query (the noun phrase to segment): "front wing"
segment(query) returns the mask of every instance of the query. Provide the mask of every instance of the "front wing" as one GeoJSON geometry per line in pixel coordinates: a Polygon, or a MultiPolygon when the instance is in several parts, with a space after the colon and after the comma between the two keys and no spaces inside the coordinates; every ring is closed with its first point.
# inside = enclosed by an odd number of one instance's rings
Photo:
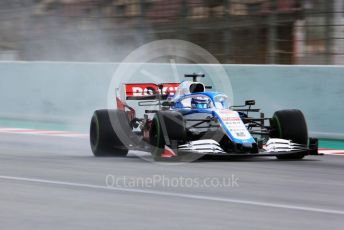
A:
{"type": "Polygon", "coordinates": [[[203,155],[222,156],[241,157],[261,157],[274,156],[293,155],[301,155],[299,154],[308,155],[322,155],[315,151],[310,149],[306,149],[304,150],[284,151],[283,153],[282,151],[276,152],[268,152],[264,150],[261,150],[257,153],[245,153],[225,152],[214,152],[208,151],[210,152],[202,152],[202,153],[195,151],[190,150],[184,151],[186,150],[180,150],[178,151],[178,155],[197,154],[203,155]]]}
{"type": "Polygon", "coordinates": [[[205,140],[195,141],[191,143],[183,145],[178,146],[178,155],[193,154],[207,155],[228,156],[245,156],[249,157],[266,156],[301,155],[320,155],[318,152],[318,140],[315,138],[310,138],[308,146],[303,145],[299,145],[286,140],[280,139],[272,139],[268,143],[270,142],[270,146],[265,146],[265,148],[261,148],[256,152],[227,152],[222,149],[216,141],[212,140],[205,140]],[[283,143],[279,143],[282,141],[283,143]]]}

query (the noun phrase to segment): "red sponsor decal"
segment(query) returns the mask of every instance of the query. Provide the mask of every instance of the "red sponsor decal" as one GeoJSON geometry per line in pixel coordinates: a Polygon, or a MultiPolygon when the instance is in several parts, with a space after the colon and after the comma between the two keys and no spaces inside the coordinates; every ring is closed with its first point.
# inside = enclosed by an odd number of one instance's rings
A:
{"type": "MultiPolygon", "coordinates": [[[[158,85],[157,85],[153,83],[143,83],[139,84],[125,84],[125,87],[126,97],[140,97],[157,95],[159,91],[158,85]]],[[[162,92],[163,95],[173,95],[176,91],[176,90],[179,85],[179,83],[162,83],[163,87],[162,92]]]]}
{"type": "Polygon", "coordinates": [[[175,152],[169,147],[165,145],[164,151],[161,153],[161,157],[164,158],[168,158],[175,157],[177,156],[175,152]]]}

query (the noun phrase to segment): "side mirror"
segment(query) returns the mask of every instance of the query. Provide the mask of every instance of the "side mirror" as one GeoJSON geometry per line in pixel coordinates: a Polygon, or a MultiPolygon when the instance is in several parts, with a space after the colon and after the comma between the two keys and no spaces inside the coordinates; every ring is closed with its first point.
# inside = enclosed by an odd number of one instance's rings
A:
{"type": "Polygon", "coordinates": [[[255,105],[255,100],[246,100],[245,103],[246,106],[250,106],[255,105]]]}
{"type": "Polygon", "coordinates": [[[162,106],[167,106],[165,107],[170,106],[174,106],[175,104],[175,102],[171,101],[164,101],[163,103],[162,101],[162,106]]]}

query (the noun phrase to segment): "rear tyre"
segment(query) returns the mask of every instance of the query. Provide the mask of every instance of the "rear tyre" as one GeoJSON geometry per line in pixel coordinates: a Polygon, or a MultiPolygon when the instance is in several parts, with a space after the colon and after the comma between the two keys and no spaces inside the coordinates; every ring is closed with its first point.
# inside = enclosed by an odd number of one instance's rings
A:
{"type": "MultiPolygon", "coordinates": [[[[120,110],[96,110],[93,115],[91,120],[90,131],[90,142],[92,151],[94,155],[98,157],[105,156],[126,156],[129,150],[128,150],[119,137],[118,132],[123,132],[123,130],[127,131],[131,129],[126,116],[125,112],[120,110]],[[115,123],[117,120],[117,126],[120,122],[122,126],[126,126],[120,130],[114,130],[111,120],[115,123]]],[[[116,124],[114,124],[115,129],[117,129],[116,124]]]]}
{"type": "Polygon", "coordinates": [[[176,112],[168,111],[159,111],[154,117],[150,129],[149,136],[150,144],[152,147],[151,153],[154,159],[158,160],[164,150],[166,144],[163,130],[165,129],[167,133],[167,138],[171,141],[181,142],[185,140],[186,136],[186,132],[185,123],[183,117],[180,113],[176,112]]]}
{"type": "MultiPolygon", "coordinates": [[[[307,125],[303,113],[299,110],[282,110],[275,112],[272,118],[271,123],[271,127],[273,131],[271,137],[280,138],[284,139],[291,140],[295,143],[307,145],[308,140],[308,136],[307,125]]],[[[283,160],[298,160],[304,158],[305,154],[289,154],[287,155],[277,156],[278,159],[283,160]]]]}

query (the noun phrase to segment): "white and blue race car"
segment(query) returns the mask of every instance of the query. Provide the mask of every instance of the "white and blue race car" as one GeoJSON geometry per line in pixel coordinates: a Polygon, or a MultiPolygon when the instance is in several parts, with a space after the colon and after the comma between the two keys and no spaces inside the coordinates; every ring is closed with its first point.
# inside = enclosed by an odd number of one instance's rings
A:
{"type": "Polygon", "coordinates": [[[126,156],[129,150],[139,150],[150,151],[155,160],[168,159],[180,159],[184,157],[191,159],[197,159],[206,155],[229,156],[243,156],[247,157],[260,156],[275,156],[279,159],[301,159],[308,155],[318,155],[318,142],[316,138],[309,138],[305,118],[300,110],[282,110],[275,112],[272,118],[265,118],[259,109],[251,108],[255,104],[255,100],[247,100],[243,106],[231,106],[228,97],[223,93],[208,91],[209,87],[205,86],[202,82],[198,82],[197,78],[204,77],[204,74],[192,74],[185,77],[192,77],[193,81],[184,81],[180,83],[166,83],[157,85],[149,83],[135,84],[124,84],[125,100],[116,97],[117,110],[96,110],[91,120],[90,135],[91,148],[95,156],[126,156]],[[125,101],[138,101],[138,107],[157,107],[154,109],[145,109],[142,117],[137,117],[137,111],[125,101]],[[258,117],[253,117],[249,114],[258,114],[258,117]]]}

